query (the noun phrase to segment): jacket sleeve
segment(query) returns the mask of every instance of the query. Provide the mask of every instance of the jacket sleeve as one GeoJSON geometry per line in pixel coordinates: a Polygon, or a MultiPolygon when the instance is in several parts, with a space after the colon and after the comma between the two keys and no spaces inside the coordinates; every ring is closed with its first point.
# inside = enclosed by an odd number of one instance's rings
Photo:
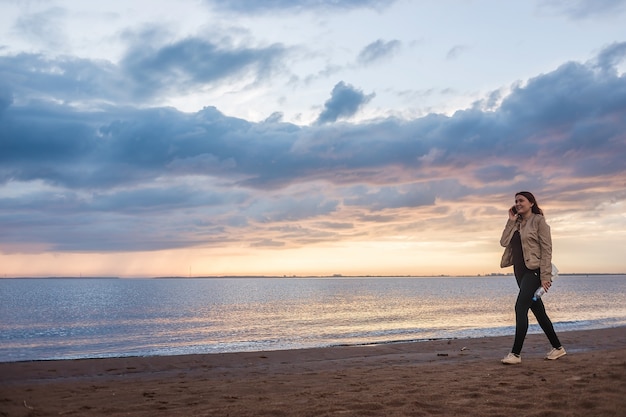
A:
{"type": "Polygon", "coordinates": [[[506,224],[501,237],[500,242],[501,246],[505,247],[505,249],[501,259],[500,266],[501,268],[505,268],[513,265],[513,258],[512,249],[509,244],[516,229],[517,221],[511,220],[509,219],[506,224]]]}
{"type": "Polygon", "coordinates": [[[516,229],[517,220],[511,220],[509,219],[506,224],[501,236],[500,243],[502,247],[507,247],[511,240],[516,229]]]}
{"type": "Polygon", "coordinates": [[[543,216],[539,216],[538,231],[538,237],[540,245],[540,267],[541,281],[546,281],[550,282],[552,279],[552,248],[551,233],[549,225],[546,222],[543,216]]]}

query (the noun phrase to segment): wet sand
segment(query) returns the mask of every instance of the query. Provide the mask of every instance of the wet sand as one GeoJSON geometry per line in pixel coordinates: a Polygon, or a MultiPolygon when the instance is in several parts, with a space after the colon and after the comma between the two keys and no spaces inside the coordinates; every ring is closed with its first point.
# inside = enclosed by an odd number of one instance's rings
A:
{"type": "Polygon", "coordinates": [[[542,359],[550,347],[543,334],[527,336],[520,365],[501,365],[500,360],[510,349],[513,337],[441,340],[395,344],[244,353],[0,363],[0,416],[319,416],[545,416],[626,417],[626,327],[558,333],[569,355],[552,362],[542,359]]]}

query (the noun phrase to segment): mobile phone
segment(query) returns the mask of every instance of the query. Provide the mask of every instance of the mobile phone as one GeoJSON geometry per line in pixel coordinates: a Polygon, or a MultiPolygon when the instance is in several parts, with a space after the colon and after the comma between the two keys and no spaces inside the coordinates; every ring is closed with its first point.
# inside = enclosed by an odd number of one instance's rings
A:
{"type": "Polygon", "coordinates": [[[512,205],[511,210],[513,214],[517,214],[517,210],[515,206],[513,206],[512,205]]]}

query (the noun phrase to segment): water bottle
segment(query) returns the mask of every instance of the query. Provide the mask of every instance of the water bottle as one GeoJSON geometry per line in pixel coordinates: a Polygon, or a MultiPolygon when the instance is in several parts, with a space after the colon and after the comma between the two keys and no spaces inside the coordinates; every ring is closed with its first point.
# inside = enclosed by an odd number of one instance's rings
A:
{"type": "MultiPolygon", "coordinates": [[[[533,301],[536,301],[542,297],[546,292],[546,290],[542,287],[544,286],[540,286],[535,292],[532,298],[533,301]]],[[[552,263],[551,266],[551,279],[553,280],[557,278],[558,276],[559,271],[557,267],[552,263]]]]}
{"type": "Polygon", "coordinates": [[[533,301],[536,301],[542,297],[546,292],[542,285],[535,291],[533,298],[532,297],[533,301]]]}

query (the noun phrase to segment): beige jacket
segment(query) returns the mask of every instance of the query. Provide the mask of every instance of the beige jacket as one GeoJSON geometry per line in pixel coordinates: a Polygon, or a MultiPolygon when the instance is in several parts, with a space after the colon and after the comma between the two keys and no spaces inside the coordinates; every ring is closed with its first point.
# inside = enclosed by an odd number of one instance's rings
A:
{"type": "Polygon", "coordinates": [[[504,268],[513,265],[513,257],[510,242],[515,231],[519,229],[523,253],[526,267],[531,270],[540,269],[541,281],[546,281],[550,282],[552,279],[552,269],[551,265],[552,261],[552,245],[550,228],[543,215],[533,213],[524,223],[520,220],[508,220],[503,231],[500,243],[505,249],[501,262],[501,267],[504,268]]]}

